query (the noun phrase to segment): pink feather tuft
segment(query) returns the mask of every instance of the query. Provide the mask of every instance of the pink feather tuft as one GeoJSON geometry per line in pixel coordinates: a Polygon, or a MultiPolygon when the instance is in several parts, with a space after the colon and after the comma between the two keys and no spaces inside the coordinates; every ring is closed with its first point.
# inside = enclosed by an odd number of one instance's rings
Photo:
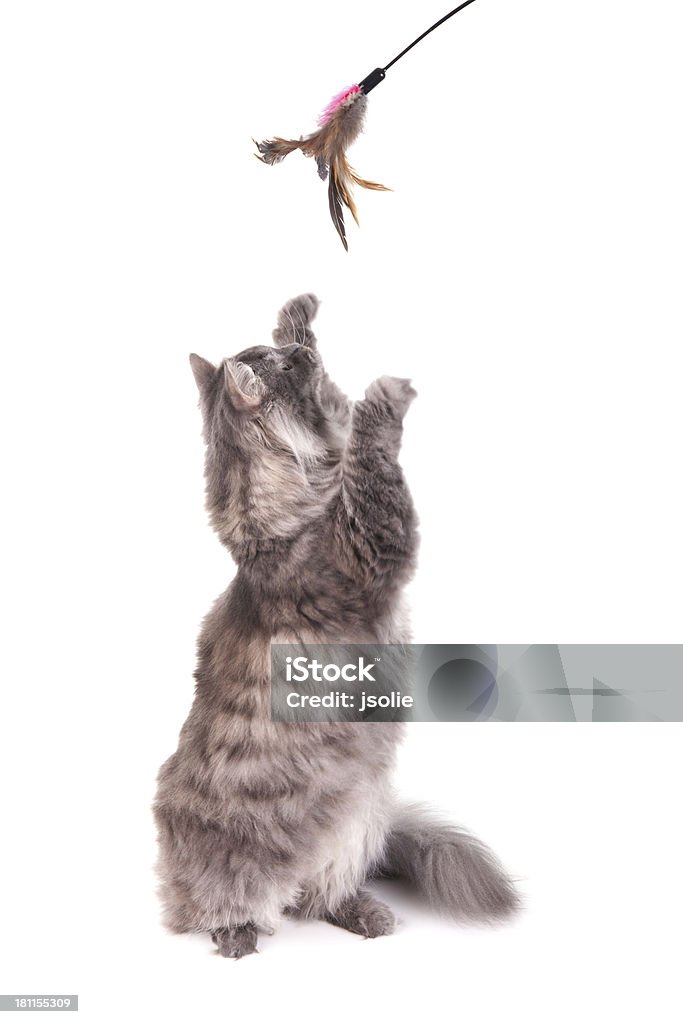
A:
{"type": "Polygon", "coordinates": [[[358,85],[353,85],[341,91],[332,98],[321,114],[318,119],[318,124],[321,128],[328,123],[336,112],[350,97],[354,97],[361,91],[358,85]]]}

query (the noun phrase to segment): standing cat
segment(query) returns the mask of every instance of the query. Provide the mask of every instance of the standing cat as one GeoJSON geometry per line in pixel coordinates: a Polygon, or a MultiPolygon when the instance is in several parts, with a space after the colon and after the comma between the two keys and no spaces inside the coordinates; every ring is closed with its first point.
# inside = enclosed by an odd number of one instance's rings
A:
{"type": "Polygon", "coordinates": [[[310,325],[319,304],[313,295],[302,295],[283,306],[273,336],[276,347],[256,346],[217,366],[191,355],[205,425],[207,498],[212,524],[238,565],[237,576],[206,617],[199,639],[195,699],[175,753],[161,768],[156,803],[165,922],[174,931],[210,932],[222,956],[238,958],[256,950],[258,930],[271,932],[284,913],[321,918],[369,938],[392,932],[393,913],[362,887],[371,874],[399,874],[410,879],[438,907],[463,918],[494,919],[510,913],[517,903],[513,886],[488,849],[470,834],[396,805],[389,781],[402,726],[396,723],[283,724],[270,720],[270,643],[396,643],[408,640],[400,593],[413,570],[417,545],[416,518],[398,460],[403,418],[415,394],[408,381],[384,376],[370,385],[363,400],[352,404],[326,376],[310,325]]]}

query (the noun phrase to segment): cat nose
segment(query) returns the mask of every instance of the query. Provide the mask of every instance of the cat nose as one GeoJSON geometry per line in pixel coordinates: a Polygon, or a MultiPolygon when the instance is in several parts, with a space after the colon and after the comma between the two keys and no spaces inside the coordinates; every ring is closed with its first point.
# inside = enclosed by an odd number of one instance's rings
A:
{"type": "Polygon", "coordinates": [[[286,357],[292,356],[296,354],[301,348],[300,344],[294,343],[290,345],[279,349],[281,356],[286,357]]]}

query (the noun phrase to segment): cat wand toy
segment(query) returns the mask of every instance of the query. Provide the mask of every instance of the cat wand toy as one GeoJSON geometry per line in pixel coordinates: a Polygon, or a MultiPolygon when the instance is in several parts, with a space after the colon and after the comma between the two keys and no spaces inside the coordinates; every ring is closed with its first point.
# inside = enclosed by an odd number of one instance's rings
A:
{"type": "Polygon", "coordinates": [[[276,137],[256,143],[258,159],[271,166],[281,162],[289,153],[299,150],[305,156],[315,158],[319,176],[323,181],[328,180],[328,196],[331,219],[344,247],[348,252],[348,244],[344,219],[344,208],[348,209],[358,225],[357,210],[353,195],[353,185],[376,191],[389,191],[384,185],[359,177],[347,160],[346,152],[362,130],[366,113],[368,93],[384,80],[387,71],[428,35],[475,0],[465,0],[424,32],[385,66],[376,68],[360,82],[345,89],[332,99],[318,119],[318,130],[297,140],[276,137]]]}

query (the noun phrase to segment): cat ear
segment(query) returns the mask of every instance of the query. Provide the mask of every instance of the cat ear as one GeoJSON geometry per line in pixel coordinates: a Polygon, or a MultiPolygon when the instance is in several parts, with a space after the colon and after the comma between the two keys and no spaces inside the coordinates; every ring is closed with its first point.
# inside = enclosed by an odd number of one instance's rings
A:
{"type": "Polygon", "coordinates": [[[317,348],[316,338],[309,325],[315,317],[319,307],[319,301],[315,295],[308,293],[289,300],[279,311],[277,321],[277,326],[272,334],[275,346],[282,347],[296,343],[312,348],[317,348]]]}
{"type": "Polygon", "coordinates": [[[217,369],[212,363],[193,352],[189,357],[191,368],[195,378],[196,383],[200,391],[203,391],[209,382],[216,376],[217,369]]]}
{"type": "Polygon", "coordinates": [[[244,412],[256,412],[261,405],[263,396],[261,383],[249,366],[236,360],[227,359],[224,363],[224,376],[226,388],[232,404],[237,411],[244,412]]]}

